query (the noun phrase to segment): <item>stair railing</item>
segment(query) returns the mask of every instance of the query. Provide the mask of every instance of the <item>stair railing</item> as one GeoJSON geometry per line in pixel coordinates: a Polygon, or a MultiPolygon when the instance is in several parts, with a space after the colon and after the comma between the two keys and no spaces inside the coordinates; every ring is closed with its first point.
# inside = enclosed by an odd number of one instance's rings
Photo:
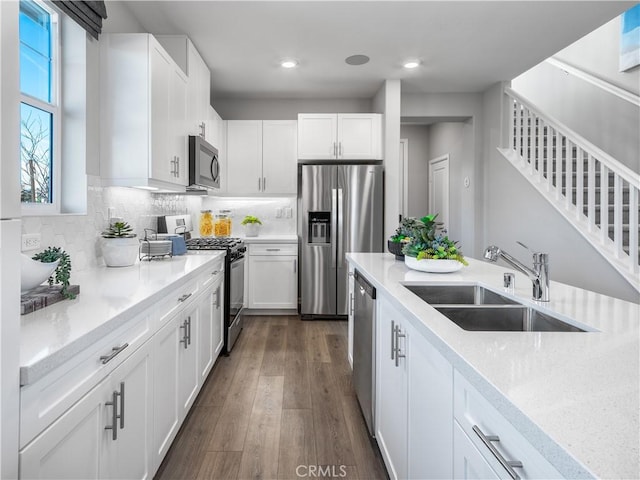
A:
{"type": "Polygon", "coordinates": [[[505,93],[510,103],[509,152],[504,152],[510,160],[516,164],[529,180],[607,259],[638,290],[639,254],[638,229],[638,205],[640,186],[640,175],[615,159],[554,118],[541,112],[537,107],[507,86],[505,93]]]}

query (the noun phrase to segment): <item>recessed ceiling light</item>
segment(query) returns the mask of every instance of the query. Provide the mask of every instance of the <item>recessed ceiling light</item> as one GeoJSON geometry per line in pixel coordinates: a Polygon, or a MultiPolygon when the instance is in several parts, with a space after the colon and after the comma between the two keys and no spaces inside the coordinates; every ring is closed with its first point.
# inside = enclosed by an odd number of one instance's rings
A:
{"type": "Polygon", "coordinates": [[[357,66],[362,65],[367,63],[371,60],[368,56],[360,54],[356,54],[348,57],[345,60],[346,63],[353,66],[357,66]]]}
{"type": "Polygon", "coordinates": [[[284,68],[290,69],[291,68],[295,68],[298,64],[299,63],[295,60],[284,60],[281,62],[281,66],[284,68]]]}
{"type": "Polygon", "coordinates": [[[413,61],[408,61],[403,64],[403,67],[408,69],[412,69],[417,68],[420,64],[420,62],[419,61],[411,60],[413,61]]]}

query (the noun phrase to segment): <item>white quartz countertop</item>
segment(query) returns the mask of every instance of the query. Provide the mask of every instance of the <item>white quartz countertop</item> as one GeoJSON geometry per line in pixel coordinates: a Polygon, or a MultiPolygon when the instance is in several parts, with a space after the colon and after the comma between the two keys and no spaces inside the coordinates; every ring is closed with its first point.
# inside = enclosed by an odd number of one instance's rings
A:
{"type": "Polygon", "coordinates": [[[134,266],[117,268],[98,267],[73,275],[71,283],[80,285],[80,294],[73,300],[66,300],[21,317],[21,330],[20,377],[22,386],[34,382],[156,302],[164,297],[164,293],[177,286],[181,282],[198,275],[212,262],[225,255],[220,251],[208,251],[206,255],[185,255],[159,260],[138,262],[134,266]]]}
{"type": "Polygon", "coordinates": [[[594,331],[585,333],[525,332],[476,332],[463,330],[405,288],[402,283],[479,283],[503,294],[502,273],[512,269],[469,258],[469,266],[455,273],[433,274],[411,270],[390,254],[372,253],[347,253],[348,260],[407,316],[424,336],[567,478],[640,478],[640,397],[640,305],[627,302],[563,284],[551,282],[551,301],[544,303],[531,300],[531,282],[522,274],[516,272],[516,288],[513,297],[525,304],[553,313],[566,320],[572,319],[594,331]]]}
{"type": "Polygon", "coordinates": [[[256,237],[252,237],[240,236],[247,244],[270,243],[286,243],[286,244],[298,242],[298,238],[297,234],[285,234],[281,235],[273,234],[268,235],[260,235],[256,237]]]}

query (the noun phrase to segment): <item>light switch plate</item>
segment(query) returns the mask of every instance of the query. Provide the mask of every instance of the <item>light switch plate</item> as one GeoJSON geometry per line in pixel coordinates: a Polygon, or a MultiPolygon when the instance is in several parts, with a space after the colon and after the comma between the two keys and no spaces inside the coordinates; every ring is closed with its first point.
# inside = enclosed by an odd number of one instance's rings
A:
{"type": "Polygon", "coordinates": [[[285,209],[284,207],[284,212],[285,218],[291,218],[292,216],[292,211],[291,207],[286,207],[285,209]]]}
{"type": "Polygon", "coordinates": [[[283,209],[281,208],[276,208],[275,218],[282,218],[283,214],[283,209]]]}
{"type": "Polygon", "coordinates": [[[41,234],[37,233],[32,234],[23,234],[21,239],[22,241],[21,251],[35,250],[41,248],[41,234]]]}

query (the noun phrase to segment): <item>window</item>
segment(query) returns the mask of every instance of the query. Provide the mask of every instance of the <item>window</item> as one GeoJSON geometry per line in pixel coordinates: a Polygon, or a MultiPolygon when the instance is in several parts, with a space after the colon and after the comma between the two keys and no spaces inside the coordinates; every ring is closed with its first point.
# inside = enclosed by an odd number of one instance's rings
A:
{"type": "Polygon", "coordinates": [[[23,206],[41,213],[59,212],[60,168],[60,84],[59,39],[58,16],[55,11],[44,3],[36,0],[21,0],[19,20],[20,49],[21,131],[21,199],[23,206]]]}

